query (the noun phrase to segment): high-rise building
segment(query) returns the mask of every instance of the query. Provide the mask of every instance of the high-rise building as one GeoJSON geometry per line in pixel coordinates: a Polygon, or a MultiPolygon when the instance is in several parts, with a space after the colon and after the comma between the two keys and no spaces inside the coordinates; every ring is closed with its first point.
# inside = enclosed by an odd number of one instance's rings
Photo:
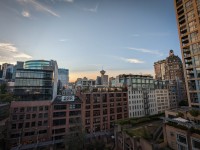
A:
{"type": "Polygon", "coordinates": [[[160,80],[179,80],[184,81],[184,77],[182,61],[181,60],[178,56],[174,55],[173,49],[169,51],[169,56],[165,59],[154,63],[155,77],[155,79],[160,80]]]}
{"type": "Polygon", "coordinates": [[[62,88],[67,86],[69,81],[69,70],[67,69],[59,68],[58,71],[58,76],[59,88],[62,89],[62,88]]]}
{"type": "Polygon", "coordinates": [[[200,48],[200,44],[199,40],[200,34],[200,28],[199,30],[200,24],[199,20],[200,14],[200,1],[198,0],[174,0],[176,15],[178,29],[182,56],[184,72],[185,76],[186,86],[188,98],[189,106],[194,107],[200,107],[200,76],[200,53],[199,55],[200,48]]]}
{"type": "Polygon", "coordinates": [[[22,69],[17,69],[16,72],[15,82],[14,93],[15,95],[20,97],[20,100],[28,101],[41,100],[51,100],[55,98],[57,94],[58,73],[58,69],[57,62],[52,60],[49,61],[45,60],[32,60],[24,62],[24,68],[22,69]]]}
{"type": "Polygon", "coordinates": [[[161,60],[159,61],[154,63],[155,78],[156,79],[160,80],[164,80],[165,76],[165,60],[161,60]]]}
{"type": "Polygon", "coordinates": [[[15,80],[16,74],[16,70],[19,69],[23,69],[24,62],[18,61],[17,60],[17,64],[14,66],[13,70],[12,79],[15,80]]]}
{"type": "Polygon", "coordinates": [[[177,107],[179,102],[183,100],[187,100],[187,96],[185,84],[183,69],[182,61],[181,60],[178,56],[174,55],[173,49],[169,51],[169,55],[166,59],[159,61],[155,62],[154,65],[155,75],[155,79],[159,80],[163,80],[167,81],[169,93],[170,104],[170,108],[174,108],[177,107]]]}
{"type": "Polygon", "coordinates": [[[106,71],[102,70],[100,71],[101,75],[101,85],[108,86],[108,75],[105,75],[106,71]]]}

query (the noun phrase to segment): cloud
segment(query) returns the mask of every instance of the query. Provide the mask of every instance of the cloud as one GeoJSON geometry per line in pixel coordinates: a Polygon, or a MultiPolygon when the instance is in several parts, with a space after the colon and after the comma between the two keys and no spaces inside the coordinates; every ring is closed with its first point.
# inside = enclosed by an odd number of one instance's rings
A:
{"type": "Polygon", "coordinates": [[[22,11],[21,15],[22,13],[22,16],[26,17],[30,17],[31,16],[29,12],[27,11],[22,11]]]}
{"type": "Polygon", "coordinates": [[[15,45],[10,43],[0,43],[0,63],[8,62],[9,63],[15,63],[17,60],[24,61],[28,59],[33,58],[29,55],[19,51],[15,45]]]}
{"type": "Polygon", "coordinates": [[[140,52],[153,54],[161,56],[163,56],[163,53],[162,53],[157,50],[153,50],[141,48],[128,47],[129,50],[139,51],[140,52]]]}
{"type": "Polygon", "coordinates": [[[145,62],[134,58],[128,58],[120,57],[119,59],[129,63],[138,64],[143,63],[145,62]]]}
{"type": "Polygon", "coordinates": [[[73,0],[65,0],[63,1],[73,3],[75,1],[73,0]]]}
{"type": "Polygon", "coordinates": [[[135,37],[139,37],[141,35],[139,34],[132,34],[131,36],[135,37]]]}
{"type": "Polygon", "coordinates": [[[96,13],[98,10],[99,4],[98,2],[94,8],[85,8],[82,10],[92,12],[96,13]]]}
{"type": "Polygon", "coordinates": [[[59,42],[65,42],[69,40],[64,38],[63,39],[59,39],[59,42]]]}
{"type": "Polygon", "coordinates": [[[21,4],[27,3],[31,4],[37,11],[45,12],[50,14],[56,17],[60,17],[59,14],[58,14],[54,11],[47,7],[48,6],[43,5],[35,0],[18,0],[18,2],[23,3],[21,4]]]}

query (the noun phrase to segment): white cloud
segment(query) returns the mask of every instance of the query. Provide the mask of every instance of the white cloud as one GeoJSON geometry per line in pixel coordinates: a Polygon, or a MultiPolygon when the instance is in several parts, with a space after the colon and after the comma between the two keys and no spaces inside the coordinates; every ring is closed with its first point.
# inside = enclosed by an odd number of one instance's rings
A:
{"type": "Polygon", "coordinates": [[[142,48],[140,48],[128,47],[129,50],[139,51],[140,52],[153,54],[161,56],[163,56],[163,53],[162,53],[157,50],[153,50],[142,48]]]}
{"type": "Polygon", "coordinates": [[[22,11],[21,15],[22,13],[22,16],[26,17],[30,17],[30,13],[27,11],[22,11]]]}
{"type": "Polygon", "coordinates": [[[32,58],[31,56],[23,53],[18,53],[20,54],[16,54],[16,55],[12,57],[17,58],[25,58],[29,59],[32,58]]]}
{"type": "Polygon", "coordinates": [[[9,63],[14,63],[19,60],[22,61],[24,61],[28,59],[33,58],[29,55],[19,51],[15,45],[10,43],[0,43],[0,63],[8,62],[9,63]]]}
{"type": "Polygon", "coordinates": [[[73,0],[65,0],[63,1],[73,3],[75,1],[73,0]]]}
{"type": "Polygon", "coordinates": [[[134,58],[126,58],[120,57],[120,59],[126,62],[131,63],[138,64],[143,63],[145,62],[134,58]]]}
{"type": "Polygon", "coordinates": [[[98,10],[99,4],[98,2],[94,8],[84,8],[84,11],[87,11],[96,13],[98,10]]]}
{"type": "Polygon", "coordinates": [[[69,40],[64,38],[63,39],[59,39],[59,42],[65,42],[69,40]]]}
{"type": "Polygon", "coordinates": [[[23,3],[21,4],[27,3],[31,4],[37,11],[45,12],[50,14],[56,17],[60,17],[59,14],[58,14],[54,11],[47,7],[48,6],[43,5],[35,0],[16,0],[21,3],[23,3]]]}
{"type": "Polygon", "coordinates": [[[17,52],[17,48],[12,45],[13,44],[7,43],[0,43],[0,50],[3,50],[11,52],[17,52]]]}
{"type": "Polygon", "coordinates": [[[141,35],[139,34],[132,34],[131,36],[135,37],[139,37],[141,35]]]}

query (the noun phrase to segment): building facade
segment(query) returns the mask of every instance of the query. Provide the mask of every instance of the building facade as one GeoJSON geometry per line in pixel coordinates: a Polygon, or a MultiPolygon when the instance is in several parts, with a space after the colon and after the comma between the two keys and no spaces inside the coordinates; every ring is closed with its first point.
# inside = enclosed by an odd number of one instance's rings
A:
{"type": "Polygon", "coordinates": [[[56,61],[50,60],[52,61],[40,60],[34,60],[30,61],[26,61],[24,64],[24,68],[22,69],[17,69],[16,72],[15,82],[14,93],[16,96],[20,97],[20,100],[26,100],[30,101],[39,100],[51,100],[55,98],[57,94],[58,74],[58,69],[56,61]]]}
{"type": "Polygon", "coordinates": [[[169,97],[165,94],[169,94],[165,81],[162,81],[153,79],[153,76],[149,75],[133,75],[129,74],[127,75],[123,74],[116,77],[116,85],[118,85],[122,87],[127,87],[128,91],[128,97],[129,113],[129,117],[142,117],[148,115],[153,115],[158,113],[158,109],[157,108],[159,107],[159,112],[162,111],[162,112],[167,109],[169,109],[169,97]],[[161,105],[159,104],[163,101],[167,101],[164,103],[168,105],[165,105],[161,108],[157,104],[161,105]],[[157,94],[155,90],[162,91],[162,94],[157,94]],[[159,101],[156,100],[159,99],[159,101]]]}
{"type": "Polygon", "coordinates": [[[165,76],[165,60],[161,60],[159,61],[154,63],[155,78],[155,79],[160,80],[164,80],[165,76]]]}
{"type": "Polygon", "coordinates": [[[60,85],[59,86],[60,89],[62,89],[62,88],[67,86],[69,82],[69,70],[67,69],[63,69],[59,68],[58,71],[58,80],[60,85]]]}
{"type": "Polygon", "coordinates": [[[80,98],[81,98],[83,103],[82,108],[82,122],[86,133],[92,135],[99,133],[99,134],[104,133],[104,134],[114,128],[115,121],[122,119],[128,118],[128,107],[127,94],[127,90],[123,88],[94,88],[87,91],[81,92],[80,94],[80,98]]]}
{"type": "Polygon", "coordinates": [[[53,101],[21,101],[11,102],[9,122],[8,122],[7,145],[7,149],[15,149],[17,148],[24,149],[47,148],[52,149],[65,146],[65,140],[67,137],[78,136],[82,130],[81,113],[81,105],[82,103],[80,99],[74,95],[70,93],[65,93],[65,95],[61,95],[56,97],[53,101]]]}
{"type": "Polygon", "coordinates": [[[199,86],[200,78],[199,80],[200,75],[200,71],[199,44],[200,46],[199,39],[199,25],[200,27],[199,18],[199,11],[200,1],[198,0],[174,0],[177,24],[179,36],[181,51],[183,63],[184,72],[185,76],[186,86],[188,98],[189,106],[195,107],[199,107],[200,105],[200,84],[199,86]]]}

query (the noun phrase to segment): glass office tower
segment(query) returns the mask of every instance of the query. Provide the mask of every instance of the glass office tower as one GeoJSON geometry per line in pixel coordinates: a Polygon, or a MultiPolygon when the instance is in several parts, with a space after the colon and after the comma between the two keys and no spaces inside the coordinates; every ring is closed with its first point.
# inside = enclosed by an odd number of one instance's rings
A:
{"type": "Polygon", "coordinates": [[[15,85],[15,89],[14,91],[15,95],[20,97],[20,100],[28,101],[47,100],[51,100],[55,98],[57,94],[58,73],[58,71],[57,62],[52,60],[51,61],[41,60],[32,60],[30,61],[26,61],[24,64],[24,68],[22,69],[17,69],[16,72],[15,85]]]}

